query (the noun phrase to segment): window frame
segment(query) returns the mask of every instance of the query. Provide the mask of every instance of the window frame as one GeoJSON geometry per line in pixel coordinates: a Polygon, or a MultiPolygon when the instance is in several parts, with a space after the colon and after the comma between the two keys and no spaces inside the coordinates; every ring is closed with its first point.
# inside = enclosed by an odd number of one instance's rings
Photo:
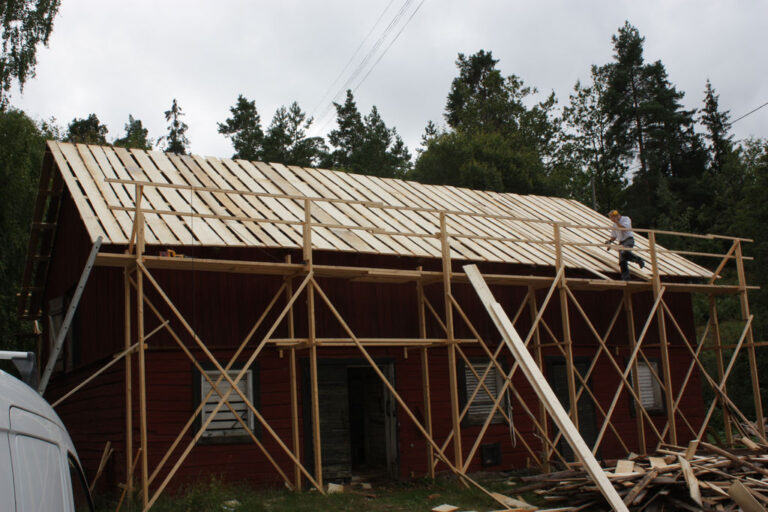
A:
{"type": "MultiPolygon", "coordinates": [[[[658,395],[658,404],[650,408],[643,406],[648,414],[652,416],[660,416],[666,414],[666,403],[664,399],[664,394],[660,384],[649,370],[649,375],[655,399],[658,395]]],[[[628,392],[630,404],[630,410],[633,417],[637,414],[636,402],[632,394],[628,392]]],[[[648,358],[648,362],[656,366],[653,369],[657,375],[660,373],[660,358],[648,358]]],[[[648,367],[646,361],[636,361],[638,372],[638,386],[640,375],[640,367],[648,367]]],[[[642,404],[643,395],[643,391],[641,387],[637,391],[642,404]]],[[[634,367],[630,374],[630,384],[632,384],[634,377],[634,367]]]]}
{"type": "MultiPolygon", "coordinates": [[[[233,429],[237,432],[230,434],[214,434],[208,428],[200,437],[197,444],[242,444],[251,442],[251,436],[242,427],[238,421],[233,429]]],[[[250,373],[250,390],[251,401],[256,409],[260,411],[260,375],[258,362],[254,362],[248,369],[250,373]]],[[[202,386],[204,379],[200,372],[194,367],[192,372],[193,386],[193,411],[199,407],[202,399],[202,386]]],[[[250,427],[257,439],[261,439],[261,427],[250,408],[247,408],[246,422],[250,427]]],[[[205,372],[217,372],[211,379],[215,381],[219,374],[218,370],[211,362],[200,365],[205,372]]],[[[195,418],[195,429],[199,431],[204,421],[203,417],[207,418],[202,411],[195,418]]],[[[229,373],[240,373],[244,367],[244,363],[236,363],[229,369],[229,373]]],[[[220,395],[214,392],[209,400],[218,402],[220,395]]],[[[229,395],[230,400],[233,395],[238,396],[235,392],[229,395]]]]}
{"type": "MultiPolygon", "coordinates": [[[[478,402],[478,398],[483,397],[488,400],[488,393],[482,388],[477,394],[462,420],[462,425],[469,426],[480,425],[484,424],[488,416],[486,413],[472,412],[472,408],[480,406],[488,402],[478,402]]],[[[465,360],[461,359],[458,362],[458,379],[460,406],[463,409],[474,390],[468,389],[467,374],[467,366],[465,360]]],[[[500,411],[508,408],[509,399],[507,390],[505,391],[504,396],[489,425],[502,424],[506,424],[504,417],[500,411]]],[[[488,357],[468,357],[469,361],[478,373],[481,376],[485,368],[492,362],[488,357]],[[482,365],[483,369],[478,370],[477,365],[482,365]]],[[[489,379],[495,377],[497,392],[504,385],[505,375],[500,375],[497,367],[494,365],[483,383],[488,383],[489,379]]],[[[506,361],[499,361],[503,371],[506,374],[507,370],[506,361]]],[[[496,397],[492,397],[490,403],[491,407],[496,397]]]]}

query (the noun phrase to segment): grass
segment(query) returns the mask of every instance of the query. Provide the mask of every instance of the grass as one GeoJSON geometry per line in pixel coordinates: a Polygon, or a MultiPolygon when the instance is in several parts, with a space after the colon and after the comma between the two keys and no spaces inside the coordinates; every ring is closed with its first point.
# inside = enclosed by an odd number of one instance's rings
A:
{"type": "MultiPolygon", "coordinates": [[[[325,496],[313,491],[293,492],[286,490],[274,490],[254,489],[247,486],[226,484],[216,479],[201,482],[183,489],[175,497],[163,496],[151,510],[159,512],[329,512],[365,510],[375,512],[391,511],[404,512],[415,511],[426,512],[439,505],[446,503],[468,510],[480,512],[501,509],[500,505],[476,488],[464,488],[453,479],[419,480],[406,483],[389,482],[385,484],[376,484],[371,490],[363,490],[357,485],[345,485],[345,493],[325,496]]],[[[486,489],[515,497],[514,488],[503,475],[494,475],[482,479],[482,484],[486,489]]],[[[114,511],[116,504],[113,500],[101,499],[97,511],[114,511]]],[[[121,510],[133,512],[141,508],[135,505],[121,510]]],[[[535,501],[530,495],[522,496],[529,502],[535,501]]]]}

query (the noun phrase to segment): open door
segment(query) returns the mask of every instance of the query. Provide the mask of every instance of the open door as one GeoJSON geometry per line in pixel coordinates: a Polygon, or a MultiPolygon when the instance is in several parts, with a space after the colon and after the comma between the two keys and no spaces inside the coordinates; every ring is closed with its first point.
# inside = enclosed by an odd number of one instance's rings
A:
{"type": "MultiPolygon", "coordinates": [[[[321,441],[324,480],[329,481],[342,481],[350,479],[354,475],[365,478],[398,477],[396,401],[374,370],[362,359],[319,359],[318,364],[318,377],[321,441]]],[[[309,393],[309,376],[307,370],[304,374],[304,404],[305,432],[311,432],[311,413],[309,393]]],[[[378,366],[390,382],[394,384],[394,362],[378,361],[378,366]]],[[[306,458],[312,462],[313,452],[312,435],[304,435],[306,458]]]]}

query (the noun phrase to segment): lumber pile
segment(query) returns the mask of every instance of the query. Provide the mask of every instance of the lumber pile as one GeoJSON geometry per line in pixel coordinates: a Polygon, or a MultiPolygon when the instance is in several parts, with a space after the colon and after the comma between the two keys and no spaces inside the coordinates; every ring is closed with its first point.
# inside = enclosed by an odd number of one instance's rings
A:
{"type": "MultiPolygon", "coordinates": [[[[663,444],[654,456],[643,457],[632,454],[625,460],[604,461],[606,474],[628,508],[633,511],[647,511],[678,510],[724,512],[742,510],[746,512],[764,512],[768,506],[768,447],[743,437],[742,442],[746,448],[729,451],[707,443],[692,441],[688,448],[663,444]]],[[[596,486],[579,464],[573,464],[569,470],[545,474],[523,477],[524,485],[514,489],[514,493],[531,492],[539,495],[545,506],[568,512],[584,510],[611,510],[596,486]]]]}

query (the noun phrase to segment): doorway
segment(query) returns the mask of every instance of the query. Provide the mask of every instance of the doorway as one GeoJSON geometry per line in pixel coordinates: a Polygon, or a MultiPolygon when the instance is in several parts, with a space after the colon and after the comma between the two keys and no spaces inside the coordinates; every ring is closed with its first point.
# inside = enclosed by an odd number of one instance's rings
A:
{"type": "MultiPolygon", "coordinates": [[[[368,479],[380,477],[397,478],[397,448],[396,407],[392,396],[372,367],[363,359],[318,359],[318,389],[320,416],[321,448],[324,480],[350,480],[353,475],[368,479]]],[[[305,459],[309,461],[309,466],[314,467],[314,454],[311,423],[311,401],[308,365],[306,363],[303,381],[305,459]]],[[[378,366],[389,382],[394,383],[394,364],[390,361],[377,361],[378,366]]]]}
{"type": "MultiPolygon", "coordinates": [[[[579,426],[579,432],[586,443],[591,449],[597,437],[595,410],[594,404],[587,392],[583,391],[577,402],[579,426]]],[[[548,379],[553,390],[565,410],[569,411],[569,395],[567,379],[567,368],[565,358],[561,357],[550,357],[548,361],[548,379]]],[[[562,436],[557,445],[557,449],[567,461],[575,461],[573,450],[562,436]]],[[[580,358],[574,358],[574,367],[582,376],[586,375],[589,365],[589,360],[580,358]]],[[[576,378],[576,392],[581,386],[581,382],[576,378]]],[[[591,378],[586,383],[592,390],[591,378]]],[[[554,432],[558,429],[553,424],[554,432]]],[[[597,456],[599,458],[599,451],[597,456]]]]}

